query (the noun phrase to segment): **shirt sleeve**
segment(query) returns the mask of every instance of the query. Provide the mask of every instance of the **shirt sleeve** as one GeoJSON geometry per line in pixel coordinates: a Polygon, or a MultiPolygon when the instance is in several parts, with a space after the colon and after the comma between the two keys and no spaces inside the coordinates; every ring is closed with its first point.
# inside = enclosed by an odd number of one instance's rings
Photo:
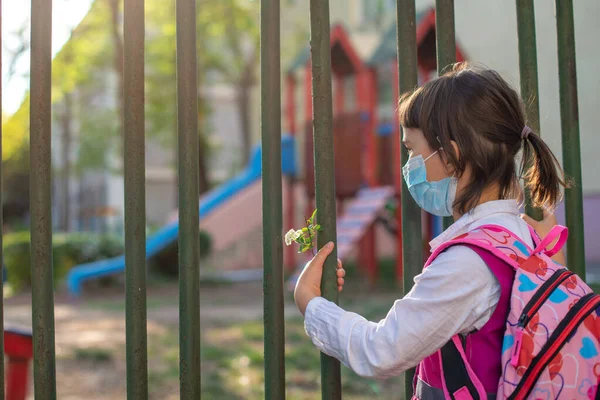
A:
{"type": "Polygon", "coordinates": [[[309,302],[305,315],[305,328],[308,335],[319,350],[337,359],[361,376],[381,378],[396,376],[402,372],[415,366],[422,360],[439,349],[458,333],[467,333],[480,328],[489,320],[500,297],[500,287],[495,277],[481,258],[470,248],[455,245],[439,255],[433,263],[415,278],[413,288],[404,298],[396,300],[384,319],[378,322],[372,322],[353,312],[345,311],[334,303],[318,296],[309,302]]]}

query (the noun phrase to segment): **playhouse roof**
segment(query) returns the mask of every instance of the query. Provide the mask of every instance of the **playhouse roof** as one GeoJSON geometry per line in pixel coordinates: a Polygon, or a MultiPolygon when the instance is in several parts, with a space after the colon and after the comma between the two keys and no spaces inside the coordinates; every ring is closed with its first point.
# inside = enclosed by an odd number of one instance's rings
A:
{"type": "MultiPolygon", "coordinates": [[[[362,67],[365,60],[369,59],[373,53],[379,42],[379,35],[374,33],[349,33],[342,24],[334,24],[331,29],[332,68],[336,69],[336,57],[343,57],[346,61],[347,67],[340,72],[345,73],[349,73],[354,72],[362,67]]],[[[305,68],[310,60],[310,45],[304,46],[291,63],[287,71],[289,73],[294,73],[297,69],[305,68]]]]}
{"type": "MultiPolygon", "coordinates": [[[[377,49],[373,53],[370,59],[365,62],[369,65],[379,65],[397,57],[397,23],[394,21],[384,35],[377,49]]],[[[417,29],[425,21],[426,21],[432,18],[435,24],[435,10],[432,8],[427,8],[416,13],[416,19],[417,29]]],[[[421,38],[417,37],[418,43],[421,38]]]]}

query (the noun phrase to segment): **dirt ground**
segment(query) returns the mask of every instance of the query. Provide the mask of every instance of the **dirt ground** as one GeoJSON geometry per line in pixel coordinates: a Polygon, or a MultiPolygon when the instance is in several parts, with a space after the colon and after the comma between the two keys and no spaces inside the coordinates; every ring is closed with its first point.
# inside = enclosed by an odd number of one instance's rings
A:
{"type": "MultiPolygon", "coordinates": [[[[57,395],[59,399],[69,400],[126,399],[125,324],[124,297],[121,289],[106,289],[85,295],[82,299],[73,300],[63,295],[57,295],[55,301],[55,335],[57,366],[57,395]]],[[[201,331],[224,322],[262,319],[262,283],[234,285],[203,287],[201,291],[201,331]]],[[[178,290],[175,284],[148,289],[148,348],[155,346],[152,339],[169,329],[176,329],[178,322],[178,290]]],[[[5,327],[31,328],[31,312],[30,295],[20,295],[5,300],[5,327]]],[[[150,399],[177,399],[179,390],[176,381],[153,389],[150,399]]],[[[290,300],[286,305],[286,316],[299,315],[290,300]]],[[[160,369],[159,361],[149,356],[149,370],[160,369]]],[[[28,398],[33,399],[32,386],[28,398]]]]}

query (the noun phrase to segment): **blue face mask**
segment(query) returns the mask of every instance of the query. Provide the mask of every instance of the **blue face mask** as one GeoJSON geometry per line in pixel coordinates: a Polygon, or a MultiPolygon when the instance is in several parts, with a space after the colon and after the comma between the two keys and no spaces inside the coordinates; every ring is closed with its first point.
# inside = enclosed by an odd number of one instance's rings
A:
{"type": "Polygon", "coordinates": [[[425,159],[420,155],[410,158],[402,169],[404,179],[408,187],[410,193],[417,204],[424,210],[434,215],[443,217],[452,215],[453,204],[456,196],[457,182],[456,178],[452,177],[445,178],[440,181],[432,182],[427,181],[425,162],[438,152],[436,151],[425,159]]]}

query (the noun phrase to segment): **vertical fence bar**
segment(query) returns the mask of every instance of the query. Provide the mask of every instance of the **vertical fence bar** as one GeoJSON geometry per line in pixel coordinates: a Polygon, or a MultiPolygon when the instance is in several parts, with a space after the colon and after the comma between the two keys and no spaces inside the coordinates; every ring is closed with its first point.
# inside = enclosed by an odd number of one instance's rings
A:
{"type": "MultiPolygon", "coordinates": [[[[317,244],[319,249],[330,241],[336,242],[336,213],[334,167],[333,113],[332,108],[332,90],[329,5],[329,0],[310,0],[311,55],[312,65],[313,108],[313,133],[315,174],[316,202],[318,213],[318,220],[324,230],[318,234],[317,244]]],[[[339,361],[333,358],[321,353],[321,366],[322,398],[327,399],[341,399],[341,374],[339,361]]],[[[337,249],[325,261],[321,285],[323,297],[337,303],[338,296],[336,272],[337,264],[337,249]]]]}
{"type": "MultiPolygon", "coordinates": [[[[539,98],[537,64],[537,53],[534,2],[533,0],[516,0],[517,17],[520,81],[521,95],[526,107],[528,124],[535,134],[540,134],[539,107],[539,98]]],[[[526,213],[536,220],[542,219],[542,211],[534,208],[530,204],[530,194],[526,188],[526,213]]]]}
{"type": "Polygon", "coordinates": [[[55,342],[52,248],[51,195],[51,64],[52,0],[32,0],[31,7],[30,128],[30,202],[31,226],[31,265],[32,287],[32,323],[34,346],[34,394],[36,399],[56,399],[55,342]]]}
{"type": "MultiPolygon", "coordinates": [[[[3,299],[3,284],[0,287],[0,349],[4,350],[4,319],[3,306],[4,308],[3,299]]],[[[4,400],[5,396],[5,384],[4,361],[4,351],[0,351],[0,400],[4,400]]],[[[2,195],[3,191],[2,184],[3,169],[2,168],[2,124],[0,121],[0,204],[3,204],[2,195]]],[[[0,276],[4,278],[3,245],[3,230],[0,229],[0,276]]],[[[2,43],[2,0],[0,0],[0,43],[2,43]]],[[[0,115],[2,115],[2,80],[0,76],[0,115]]],[[[0,211],[0,227],[3,227],[3,212],[0,211]]],[[[0,50],[0,71],[2,71],[2,55],[0,50]]]]}
{"type": "Polygon", "coordinates": [[[556,0],[556,11],[559,73],[560,107],[562,135],[563,159],[565,173],[573,179],[573,187],[565,190],[565,206],[566,224],[571,234],[567,244],[567,254],[570,268],[585,280],[585,259],[582,180],[580,148],[577,84],[575,41],[573,9],[573,0],[556,0]]]}
{"type": "MultiPolygon", "coordinates": [[[[399,92],[401,94],[414,89],[418,85],[417,74],[416,20],[415,0],[397,0],[397,45],[399,92]]],[[[421,214],[421,210],[412,198],[405,183],[402,186],[401,202],[402,212],[403,263],[404,269],[403,290],[406,294],[411,288],[417,269],[421,268],[423,264],[421,214]]],[[[412,383],[415,369],[405,372],[405,399],[412,398],[412,383]]],[[[408,159],[408,153],[402,145],[401,150],[401,164],[404,165],[408,159]]]]}
{"type": "Polygon", "coordinates": [[[145,170],[144,67],[144,0],[124,0],[124,154],[125,232],[126,292],[126,344],[127,366],[127,389],[128,399],[148,399],[147,340],[146,278],[145,170]]]}
{"type": "Polygon", "coordinates": [[[195,0],[177,0],[176,7],[177,29],[178,138],[179,214],[180,233],[179,238],[179,282],[180,294],[179,298],[180,338],[180,398],[187,400],[200,398],[201,382],[200,355],[200,312],[199,283],[199,185],[198,174],[199,152],[197,83],[196,20],[196,7],[195,0]]]}
{"type": "MultiPolygon", "coordinates": [[[[456,62],[455,22],[454,7],[454,0],[436,0],[436,18],[436,50],[438,75],[442,75],[445,70],[446,72],[447,67],[456,62]]],[[[443,225],[444,229],[450,226],[453,222],[453,216],[443,218],[443,225]]]]}
{"type": "Polygon", "coordinates": [[[263,242],[264,274],[263,286],[264,296],[265,395],[266,400],[285,399],[284,332],[283,256],[282,217],[281,127],[280,56],[280,0],[261,0],[261,117],[263,193],[263,242]]]}

